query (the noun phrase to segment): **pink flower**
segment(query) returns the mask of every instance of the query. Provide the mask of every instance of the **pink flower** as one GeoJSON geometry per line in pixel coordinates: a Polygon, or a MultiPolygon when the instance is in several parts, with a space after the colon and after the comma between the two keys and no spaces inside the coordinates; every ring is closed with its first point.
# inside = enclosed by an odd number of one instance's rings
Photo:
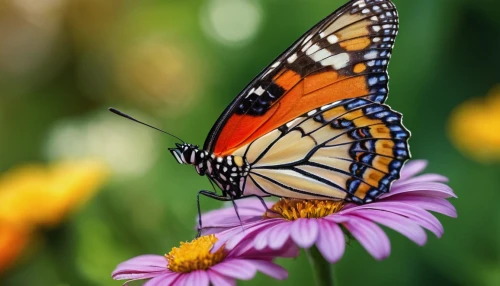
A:
{"type": "Polygon", "coordinates": [[[427,238],[424,228],[441,237],[444,231],[443,226],[429,211],[440,213],[452,217],[457,217],[455,207],[445,199],[455,196],[451,188],[444,184],[448,178],[435,174],[416,175],[427,166],[427,161],[411,161],[402,169],[401,178],[392,185],[391,191],[372,203],[362,205],[324,200],[300,200],[282,199],[275,204],[267,203],[271,211],[266,212],[258,199],[248,199],[237,203],[244,230],[242,233],[240,223],[232,207],[210,212],[203,215],[203,222],[207,232],[219,231],[225,228],[227,233],[232,231],[232,236],[226,243],[226,248],[231,249],[243,241],[253,241],[256,250],[271,249],[278,249],[291,242],[303,248],[317,247],[327,261],[335,263],[342,257],[345,249],[345,236],[342,227],[352,235],[375,259],[382,260],[390,255],[390,243],[388,237],[378,224],[388,227],[404,235],[419,245],[425,245],[427,238]]]}
{"type": "Polygon", "coordinates": [[[128,280],[125,284],[134,280],[151,279],[143,285],[150,286],[171,285],[227,286],[236,284],[235,279],[248,280],[253,278],[257,271],[261,272],[276,279],[282,280],[287,278],[288,274],[285,269],[273,263],[272,259],[276,257],[295,257],[298,253],[298,248],[292,244],[284,245],[279,249],[266,249],[262,252],[255,250],[252,244],[243,242],[229,250],[222,248],[215,249],[214,245],[218,238],[224,239],[224,233],[217,236],[213,235],[203,236],[188,243],[181,243],[180,247],[172,249],[170,253],[164,256],[158,255],[142,255],[128,260],[118,265],[112,274],[114,280],[128,280]]]}

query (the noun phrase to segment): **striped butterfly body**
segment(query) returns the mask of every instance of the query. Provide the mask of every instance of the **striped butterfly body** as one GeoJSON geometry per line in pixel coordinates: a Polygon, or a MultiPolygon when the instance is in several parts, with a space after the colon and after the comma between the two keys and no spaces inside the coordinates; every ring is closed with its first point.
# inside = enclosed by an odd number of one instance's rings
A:
{"type": "Polygon", "coordinates": [[[250,83],[232,102],[214,125],[202,149],[190,144],[177,144],[177,148],[169,149],[180,164],[193,164],[200,175],[206,175],[221,188],[222,195],[211,193],[207,195],[222,200],[232,200],[249,196],[273,196],[306,199],[330,199],[366,203],[389,191],[391,183],[398,178],[402,166],[409,158],[408,141],[409,133],[402,124],[401,115],[384,104],[388,93],[388,79],[387,68],[398,27],[398,15],[392,2],[388,0],[360,0],[349,2],[316,25],[298,40],[250,83]]]}

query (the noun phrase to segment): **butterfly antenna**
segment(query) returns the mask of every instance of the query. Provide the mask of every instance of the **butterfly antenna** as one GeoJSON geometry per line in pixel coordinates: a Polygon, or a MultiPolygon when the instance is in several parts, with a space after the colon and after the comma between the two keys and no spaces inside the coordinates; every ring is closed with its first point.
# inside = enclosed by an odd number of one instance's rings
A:
{"type": "Polygon", "coordinates": [[[183,143],[185,143],[185,141],[174,135],[165,131],[148,124],[147,124],[132,117],[114,108],[110,107],[109,110],[110,111],[113,113],[125,118],[126,118],[135,122],[146,126],[161,132],[165,134],[169,135],[179,140],[183,143]]]}

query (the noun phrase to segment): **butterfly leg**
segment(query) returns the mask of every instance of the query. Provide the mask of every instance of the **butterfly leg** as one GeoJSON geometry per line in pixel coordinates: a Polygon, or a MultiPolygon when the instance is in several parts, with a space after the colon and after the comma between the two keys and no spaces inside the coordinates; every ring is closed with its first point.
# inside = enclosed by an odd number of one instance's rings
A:
{"type": "Polygon", "coordinates": [[[264,200],[261,196],[255,195],[249,195],[245,197],[236,198],[232,197],[228,197],[222,196],[214,192],[204,190],[200,190],[197,195],[197,199],[198,221],[198,232],[197,237],[199,237],[203,228],[202,225],[202,220],[200,200],[200,195],[203,195],[214,199],[220,201],[231,201],[241,225],[242,225],[242,223],[235,200],[252,197],[259,199],[259,200],[266,211],[267,212],[275,212],[268,208],[264,200]]]}
{"type": "Polygon", "coordinates": [[[200,237],[202,229],[202,217],[201,213],[200,196],[201,195],[212,198],[219,201],[233,201],[233,199],[232,198],[228,198],[220,195],[215,192],[203,190],[200,190],[197,195],[197,200],[198,220],[198,231],[197,238],[200,237]]]}

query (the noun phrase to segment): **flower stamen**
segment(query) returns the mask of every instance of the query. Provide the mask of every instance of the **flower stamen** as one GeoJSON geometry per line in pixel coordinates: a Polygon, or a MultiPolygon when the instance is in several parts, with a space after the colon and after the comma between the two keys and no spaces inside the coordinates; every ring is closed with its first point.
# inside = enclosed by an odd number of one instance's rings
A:
{"type": "Polygon", "coordinates": [[[272,206],[269,211],[264,214],[264,218],[283,218],[287,220],[296,220],[300,218],[319,218],[327,216],[339,211],[344,207],[344,202],[340,200],[339,201],[327,200],[314,200],[292,199],[282,198],[272,206]]]}
{"type": "Polygon", "coordinates": [[[168,262],[167,268],[173,272],[188,273],[197,270],[205,270],[217,264],[225,258],[227,254],[223,246],[215,252],[211,254],[211,249],[217,241],[217,236],[213,235],[204,236],[197,238],[190,242],[181,242],[180,247],[175,247],[167,254],[165,256],[168,262]]]}

